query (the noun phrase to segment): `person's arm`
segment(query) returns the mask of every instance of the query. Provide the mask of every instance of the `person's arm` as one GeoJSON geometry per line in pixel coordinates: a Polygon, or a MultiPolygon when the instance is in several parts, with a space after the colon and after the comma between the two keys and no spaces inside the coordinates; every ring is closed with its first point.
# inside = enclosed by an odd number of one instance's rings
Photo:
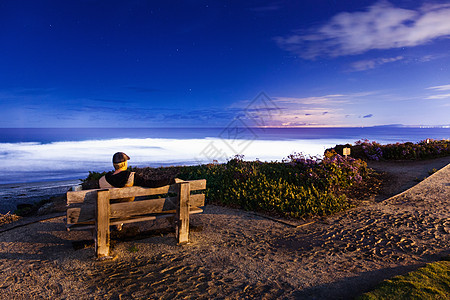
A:
{"type": "Polygon", "coordinates": [[[162,179],[146,179],[141,176],[137,174],[135,174],[134,183],[135,186],[139,186],[146,187],[155,188],[176,183],[175,177],[171,177],[162,179]]]}

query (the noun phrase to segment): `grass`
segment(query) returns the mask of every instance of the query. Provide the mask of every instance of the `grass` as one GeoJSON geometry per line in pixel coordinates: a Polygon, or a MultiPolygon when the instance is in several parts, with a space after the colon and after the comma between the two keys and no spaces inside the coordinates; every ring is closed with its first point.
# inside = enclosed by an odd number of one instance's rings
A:
{"type": "Polygon", "coordinates": [[[20,217],[19,216],[15,214],[12,214],[9,212],[5,214],[1,214],[0,212],[0,226],[14,222],[20,219],[20,217]]]}
{"type": "MultiPolygon", "coordinates": [[[[437,172],[438,170],[435,168],[432,169],[428,171],[428,175],[430,176],[437,172]]],[[[421,179],[416,177],[414,180],[416,182],[420,182],[426,179],[427,177],[426,175],[425,177],[421,179]]]]}
{"type": "Polygon", "coordinates": [[[19,204],[14,212],[15,215],[22,217],[30,216],[35,214],[42,206],[48,203],[50,203],[57,197],[52,197],[50,198],[41,200],[35,203],[31,204],[19,204]]]}
{"type": "Polygon", "coordinates": [[[381,284],[372,291],[364,294],[357,298],[359,300],[386,299],[422,299],[450,299],[450,256],[444,260],[429,264],[426,266],[417,270],[401,276],[397,276],[391,279],[383,281],[381,284]]]}
{"type": "Polygon", "coordinates": [[[438,170],[436,168],[432,168],[434,169],[428,171],[428,173],[430,176],[437,172],[438,170]]]}
{"type": "Polygon", "coordinates": [[[130,247],[129,246],[128,251],[131,253],[135,253],[139,251],[138,247],[135,245],[134,245],[130,247]]]}

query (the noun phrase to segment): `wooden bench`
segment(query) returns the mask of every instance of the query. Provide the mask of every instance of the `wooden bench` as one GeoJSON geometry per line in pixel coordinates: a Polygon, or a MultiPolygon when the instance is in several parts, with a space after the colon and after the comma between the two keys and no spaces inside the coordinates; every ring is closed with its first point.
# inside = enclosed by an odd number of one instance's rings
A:
{"type": "Polygon", "coordinates": [[[83,230],[94,229],[95,249],[97,257],[109,256],[110,240],[110,226],[138,222],[153,220],[160,218],[175,217],[176,237],[179,243],[187,243],[189,239],[189,215],[204,212],[200,207],[204,206],[205,200],[205,194],[191,194],[192,191],[204,190],[206,186],[206,180],[185,181],[157,188],[146,188],[137,186],[121,188],[87,190],[67,192],[67,230],[83,230]],[[135,201],[130,202],[110,203],[110,200],[125,198],[138,197],[135,201]],[[140,200],[139,198],[158,195],[163,198],[140,200]],[[177,194],[169,198],[170,194],[177,194]]]}

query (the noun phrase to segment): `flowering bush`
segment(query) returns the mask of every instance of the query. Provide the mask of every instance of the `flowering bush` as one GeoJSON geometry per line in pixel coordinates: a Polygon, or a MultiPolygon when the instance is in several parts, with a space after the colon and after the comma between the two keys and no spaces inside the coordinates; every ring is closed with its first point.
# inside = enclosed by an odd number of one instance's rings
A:
{"type": "MultiPolygon", "coordinates": [[[[446,156],[450,155],[450,140],[436,140],[428,139],[415,143],[410,142],[382,145],[376,142],[371,142],[367,140],[361,140],[356,142],[354,146],[350,146],[352,152],[351,156],[357,158],[373,160],[412,160],[427,159],[446,156]]],[[[342,147],[337,145],[334,150],[339,151],[342,147]]]]}
{"type": "Polygon", "coordinates": [[[368,170],[365,162],[351,158],[347,159],[335,153],[329,152],[323,160],[316,158],[306,157],[301,154],[294,153],[281,162],[244,161],[242,157],[238,156],[232,159],[225,164],[211,164],[198,166],[182,167],[179,177],[186,179],[194,179],[203,178],[207,179],[207,199],[227,205],[257,211],[273,212],[292,217],[302,217],[316,215],[327,215],[348,208],[350,205],[344,193],[347,188],[359,183],[368,176],[368,170]]]}

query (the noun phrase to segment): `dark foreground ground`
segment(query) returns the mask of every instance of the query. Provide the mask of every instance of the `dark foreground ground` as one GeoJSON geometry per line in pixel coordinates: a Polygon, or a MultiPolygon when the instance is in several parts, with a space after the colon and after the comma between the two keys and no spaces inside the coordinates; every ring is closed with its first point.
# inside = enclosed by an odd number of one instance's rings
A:
{"type": "MultiPolygon", "coordinates": [[[[450,162],[448,158],[419,162],[371,163],[372,168],[386,171],[380,195],[362,202],[360,206],[327,218],[317,219],[312,224],[298,228],[274,221],[249,212],[210,205],[206,206],[205,213],[192,218],[191,244],[184,246],[176,245],[173,231],[155,230],[163,225],[154,223],[139,227],[129,227],[114,238],[116,260],[103,262],[94,260],[92,246],[75,250],[74,246],[90,239],[89,232],[65,232],[63,217],[46,220],[7,230],[34,217],[0,227],[0,296],[5,299],[43,298],[62,299],[173,299],[243,299],[350,299],[372,288],[384,279],[410,271],[449,254],[450,230],[450,165],[417,185],[417,180],[427,176],[429,171],[446,165],[450,162]],[[398,196],[385,199],[412,186],[415,187],[398,196]]],[[[64,209],[64,203],[60,200],[41,208],[40,215],[64,209]]]]}

